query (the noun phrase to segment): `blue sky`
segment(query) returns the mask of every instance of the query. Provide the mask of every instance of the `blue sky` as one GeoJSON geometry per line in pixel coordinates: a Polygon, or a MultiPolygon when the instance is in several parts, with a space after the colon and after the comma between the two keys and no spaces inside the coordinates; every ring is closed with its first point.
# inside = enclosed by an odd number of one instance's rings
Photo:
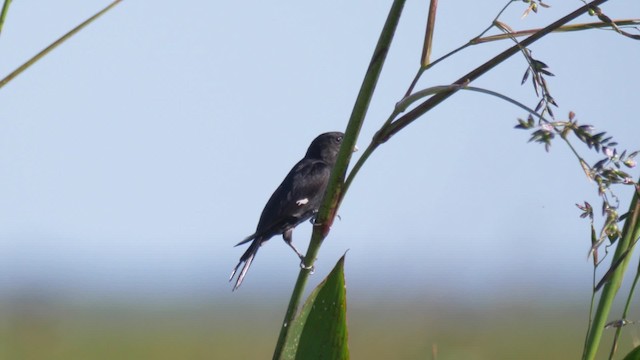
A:
{"type": "MultiPolygon", "coordinates": [[[[253,231],[265,202],[317,133],[344,129],[390,2],[369,0],[346,2],[196,2],[180,7],[169,1],[124,2],[0,90],[0,188],[0,295],[42,291],[118,297],[150,293],[167,297],[206,293],[233,298],[226,278],[244,250],[232,246],[253,231]]],[[[347,285],[355,292],[418,292],[445,299],[460,295],[539,294],[540,289],[588,295],[591,277],[588,222],[579,218],[574,204],[586,200],[599,206],[595,186],[587,180],[569,149],[558,141],[547,154],[542,146],[527,143],[528,133],[512,129],[524,112],[497,99],[474,93],[459,93],[379,148],[356,179],[319,257],[315,282],[319,281],[347,249],[347,285]]],[[[532,46],[534,57],[547,63],[556,76],[547,80],[559,107],[555,112],[560,120],[572,109],[581,121],[613,135],[623,149],[640,150],[637,93],[639,48],[636,42],[610,32],[597,30],[587,33],[555,34],[532,46]]],[[[3,76],[106,4],[101,1],[38,3],[13,2],[0,39],[0,72],[3,76]]],[[[427,5],[421,1],[408,2],[358,143],[363,149],[406,90],[418,66],[427,5]]],[[[440,2],[432,57],[438,58],[481,32],[505,3],[470,2],[465,4],[440,2]]],[[[239,293],[264,297],[276,290],[291,288],[297,274],[298,260],[279,238],[263,246],[239,293]]],[[[469,49],[427,72],[417,88],[448,84],[511,44],[497,42],[469,49]]],[[[536,103],[531,84],[519,85],[527,64],[521,56],[515,56],[473,84],[501,92],[534,107],[536,103]]],[[[564,1],[522,19],[523,3],[514,4],[501,20],[516,30],[544,26],[583,3],[564,1]]],[[[638,18],[640,3],[613,1],[602,8],[611,18],[638,18]]],[[[311,228],[304,223],[294,233],[294,242],[305,249],[311,228]]],[[[618,188],[621,201],[625,208],[632,189],[618,188]]],[[[579,147],[591,162],[600,158],[579,147]]]]}

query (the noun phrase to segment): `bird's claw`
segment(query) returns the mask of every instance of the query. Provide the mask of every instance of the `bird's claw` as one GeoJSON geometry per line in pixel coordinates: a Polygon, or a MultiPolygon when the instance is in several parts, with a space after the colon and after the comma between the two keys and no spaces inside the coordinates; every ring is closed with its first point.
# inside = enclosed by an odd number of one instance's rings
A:
{"type": "Polygon", "coordinates": [[[308,266],[304,263],[304,259],[301,259],[300,266],[300,268],[305,270],[309,270],[310,274],[313,274],[315,271],[315,267],[314,265],[308,266]]]}
{"type": "Polygon", "coordinates": [[[314,224],[317,216],[318,210],[314,210],[311,217],[309,218],[309,222],[312,224],[314,224]]]}
{"type": "MultiPolygon", "coordinates": [[[[323,223],[317,223],[316,220],[317,211],[309,220],[310,222],[314,227],[323,226],[323,223]]],[[[341,216],[338,214],[337,213],[336,218],[339,220],[341,220],[341,216]]]]}

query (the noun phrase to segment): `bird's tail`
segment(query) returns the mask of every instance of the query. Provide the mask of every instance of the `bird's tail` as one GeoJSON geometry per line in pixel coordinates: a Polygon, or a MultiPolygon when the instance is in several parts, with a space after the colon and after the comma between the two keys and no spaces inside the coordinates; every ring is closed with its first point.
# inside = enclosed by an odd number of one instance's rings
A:
{"type": "Polygon", "coordinates": [[[229,279],[230,283],[232,281],[234,276],[241,265],[243,265],[232,291],[234,291],[239,288],[242,283],[245,276],[248,271],[255,256],[257,252],[260,247],[262,242],[260,238],[256,238],[245,252],[241,257],[238,263],[232,272],[229,279]]]}

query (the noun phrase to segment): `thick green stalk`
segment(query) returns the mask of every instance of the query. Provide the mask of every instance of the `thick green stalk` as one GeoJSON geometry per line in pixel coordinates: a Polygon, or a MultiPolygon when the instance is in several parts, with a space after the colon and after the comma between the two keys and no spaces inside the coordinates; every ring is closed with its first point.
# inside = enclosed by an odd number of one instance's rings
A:
{"type": "Polygon", "coordinates": [[[585,351],[582,358],[586,360],[591,360],[595,358],[610,311],[617,293],[620,287],[623,277],[625,271],[631,258],[631,248],[635,240],[640,234],[640,203],[638,203],[638,194],[636,190],[629,209],[629,215],[626,220],[622,232],[622,237],[618,240],[618,244],[613,258],[611,264],[616,264],[621,260],[620,264],[617,267],[611,274],[608,281],[604,286],[599,300],[598,307],[591,325],[585,345],[585,351]],[[620,258],[624,255],[624,259],[620,258]]]}
{"type": "MultiPolygon", "coordinates": [[[[344,178],[351,156],[354,147],[387,55],[406,0],[394,0],[363,81],[345,132],[345,136],[322,203],[317,216],[311,240],[305,258],[305,263],[308,267],[313,265],[322,242],[327,235],[333,222],[337,209],[338,200],[341,196],[344,178]]],[[[305,287],[310,271],[306,269],[301,269],[291,297],[289,305],[285,315],[274,354],[273,359],[281,359],[283,355],[283,350],[290,328],[289,324],[293,321],[303,297],[305,287]]]]}

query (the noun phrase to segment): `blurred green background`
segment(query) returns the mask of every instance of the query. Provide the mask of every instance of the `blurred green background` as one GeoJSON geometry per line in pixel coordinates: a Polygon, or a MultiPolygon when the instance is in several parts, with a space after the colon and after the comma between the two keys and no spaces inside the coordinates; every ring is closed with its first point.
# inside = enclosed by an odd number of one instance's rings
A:
{"type": "MultiPolygon", "coordinates": [[[[150,300],[138,302],[99,301],[80,303],[31,297],[2,303],[0,319],[0,359],[39,359],[266,359],[271,357],[286,303],[277,304],[270,300],[263,302],[251,302],[240,299],[234,303],[225,303],[211,299],[194,302],[181,301],[160,303],[150,300]]],[[[417,299],[413,302],[377,301],[363,297],[348,308],[349,340],[352,359],[435,359],[471,359],[579,359],[587,320],[585,300],[569,303],[486,302],[470,305],[469,299],[456,299],[451,303],[426,304],[417,299]]],[[[637,342],[637,327],[623,332],[621,350],[630,350],[633,336],[637,342]]]]}

